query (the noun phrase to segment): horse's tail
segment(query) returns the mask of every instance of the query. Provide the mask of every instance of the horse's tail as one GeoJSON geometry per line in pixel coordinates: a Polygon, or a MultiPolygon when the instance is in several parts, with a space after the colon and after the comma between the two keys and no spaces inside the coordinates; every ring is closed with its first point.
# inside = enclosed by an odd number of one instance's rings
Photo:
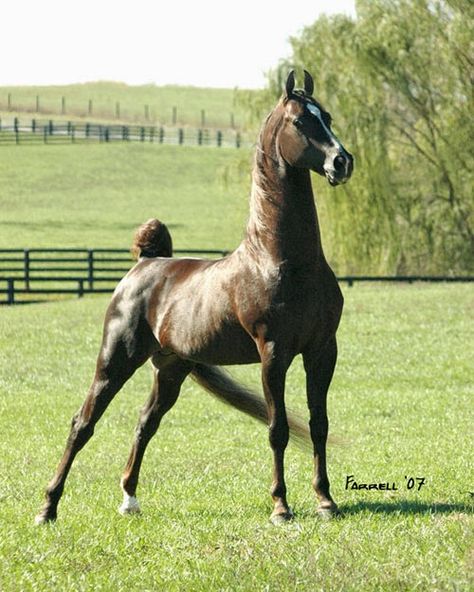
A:
{"type": "MultiPolygon", "coordinates": [[[[264,399],[244,386],[239,384],[225,371],[218,367],[197,363],[191,374],[193,379],[210,393],[222,401],[238,409],[263,423],[267,424],[268,420],[266,403],[264,399]]],[[[309,430],[307,423],[294,412],[287,410],[287,417],[290,431],[290,435],[297,443],[306,448],[311,442],[309,430]]]]}
{"type": "Polygon", "coordinates": [[[157,257],[172,257],[172,241],[171,236],[165,224],[157,219],[153,217],[141,225],[136,231],[131,251],[134,258],[137,259],[144,257],[148,258],[157,257]]]}

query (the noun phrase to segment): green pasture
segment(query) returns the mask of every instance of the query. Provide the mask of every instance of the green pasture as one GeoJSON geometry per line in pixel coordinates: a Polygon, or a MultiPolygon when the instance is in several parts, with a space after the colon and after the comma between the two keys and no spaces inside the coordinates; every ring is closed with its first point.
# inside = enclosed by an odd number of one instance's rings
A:
{"type": "Polygon", "coordinates": [[[27,114],[32,114],[37,117],[52,116],[56,118],[85,118],[89,120],[114,120],[126,122],[152,122],[164,124],[173,124],[173,108],[176,108],[176,123],[183,125],[202,126],[202,111],[204,110],[204,127],[231,127],[232,123],[237,127],[241,127],[246,119],[243,110],[236,102],[236,91],[232,89],[215,89],[183,86],[127,85],[123,83],[101,81],[63,86],[36,86],[0,87],[0,117],[11,117],[13,113],[21,117],[27,114]],[[65,113],[63,113],[62,97],[65,97],[65,113]],[[38,96],[40,112],[36,112],[38,96]],[[89,111],[89,101],[92,101],[92,112],[89,111]],[[145,105],[149,107],[146,118],[145,105]],[[117,102],[120,106],[117,114],[117,102]],[[10,107],[8,100],[10,94],[10,107]]]}
{"type": "MultiPolygon", "coordinates": [[[[139,407],[145,401],[151,380],[149,367],[144,366],[116,397],[72,469],[56,524],[35,528],[32,521],[42,502],[43,491],[63,450],[71,416],[80,405],[92,376],[108,298],[90,298],[0,309],[0,590],[5,591],[54,590],[130,590],[249,591],[469,590],[472,585],[472,458],[470,451],[472,424],[472,334],[473,290],[470,285],[359,286],[345,289],[346,308],[339,333],[340,355],[329,403],[331,432],[343,442],[329,448],[329,468],[333,493],[346,517],[325,523],[317,518],[311,486],[311,455],[290,444],[287,456],[287,483],[296,518],[292,524],[276,528],[268,522],[271,506],[269,494],[271,459],[265,428],[211,398],[190,381],[185,382],[180,400],[165,419],[145,458],[139,492],[143,515],[123,518],[115,511],[122,500],[118,482],[127,456],[139,407]],[[346,477],[351,474],[357,482],[396,484],[397,491],[345,490],[346,477]],[[406,477],[425,478],[425,485],[408,490],[406,477]]],[[[292,407],[305,413],[304,376],[300,360],[294,362],[287,380],[287,400],[292,407]]],[[[233,372],[240,380],[259,388],[259,366],[234,368],[233,372]]]]}
{"type": "Polygon", "coordinates": [[[174,146],[120,143],[55,146],[0,146],[0,248],[81,247],[121,248],[130,246],[135,227],[151,217],[158,217],[169,225],[176,248],[210,248],[233,249],[242,238],[247,217],[250,182],[251,155],[248,151],[227,148],[174,146]],[[238,174],[238,163],[243,159],[245,163],[244,183],[238,174]]]}
{"type": "MultiPolygon", "coordinates": [[[[311,454],[290,444],[287,463],[288,496],[297,516],[293,523],[279,529],[269,524],[271,459],[265,428],[214,400],[189,380],[146,455],[139,491],[143,515],[123,518],[116,511],[121,499],[119,480],[129,449],[138,412],[150,387],[150,370],[144,366],[117,396],[72,470],[56,524],[34,528],[32,519],[41,506],[44,489],[62,453],[72,415],[81,404],[93,373],[108,298],[96,297],[0,308],[0,590],[137,590],[246,591],[263,590],[468,590],[472,582],[472,467],[469,435],[472,424],[472,347],[473,287],[469,285],[359,285],[345,289],[346,306],[339,334],[340,358],[330,397],[331,430],[339,443],[329,447],[329,468],[333,492],[346,517],[326,523],[317,518],[311,490],[311,454]],[[351,475],[360,483],[395,483],[397,491],[346,490],[346,477],[351,475]],[[420,490],[407,488],[408,478],[427,480],[420,490]]],[[[242,236],[247,216],[250,154],[229,149],[125,144],[113,145],[0,147],[0,247],[128,247],[135,227],[149,217],[158,216],[170,226],[176,248],[234,248],[242,236]]],[[[290,406],[305,414],[304,377],[300,360],[296,360],[288,375],[287,396],[290,406]]],[[[239,379],[259,389],[259,367],[232,369],[239,379]]],[[[322,180],[314,178],[316,194],[322,180]]],[[[328,221],[322,219],[324,239],[328,221]]]]}

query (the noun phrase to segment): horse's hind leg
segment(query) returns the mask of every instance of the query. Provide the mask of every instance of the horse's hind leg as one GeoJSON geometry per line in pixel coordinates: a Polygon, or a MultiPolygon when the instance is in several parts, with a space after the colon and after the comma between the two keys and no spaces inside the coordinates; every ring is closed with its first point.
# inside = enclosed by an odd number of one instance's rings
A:
{"type": "Polygon", "coordinates": [[[134,348],[128,347],[120,337],[112,335],[106,331],[104,335],[104,342],[97,363],[95,375],[87,396],[80,410],[74,415],[69,435],[64,453],[53,478],[46,489],[46,501],[41,511],[37,516],[35,520],[37,524],[55,520],[57,516],[57,507],[61,497],[66,479],[75,457],[93,435],[95,425],[100,418],[115,395],[132,375],[138,367],[144,363],[149,356],[146,352],[147,346],[152,345],[145,340],[134,348]]]}
{"type": "Polygon", "coordinates": [[[181,386],[186,377],[192,369],[193,364],[173,356],[168,358],[158,355],[152,360],[155,366],[154,383],[149,399],[141,411],[135,435],[135,439],[121,482],[124,498],[123,502],[119,509],[122,514],[139,512],[139,506],[136,496],[140,468],[147,445],[156,432],[165,413],[170,410],[178,398],[181,386]]]}

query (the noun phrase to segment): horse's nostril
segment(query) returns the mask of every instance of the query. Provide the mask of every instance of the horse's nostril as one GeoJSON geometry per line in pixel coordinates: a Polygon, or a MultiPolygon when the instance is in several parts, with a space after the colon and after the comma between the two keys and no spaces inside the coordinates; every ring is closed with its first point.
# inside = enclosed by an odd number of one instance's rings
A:
{"type": "Polygon", "coordinates": [[[344,170],[345,168],[345,160],[343,156],[339,155],[335,157],[334,162],[334,167],[337,172],[340,172],[344,170]]]}

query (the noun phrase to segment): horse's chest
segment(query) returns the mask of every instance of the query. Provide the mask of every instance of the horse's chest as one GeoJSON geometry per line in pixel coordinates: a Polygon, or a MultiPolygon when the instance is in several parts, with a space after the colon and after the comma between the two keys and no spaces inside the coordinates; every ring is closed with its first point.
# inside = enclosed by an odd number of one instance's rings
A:
{"type": "Polygon", "coordinates": [[[268,285],[265,292],[266,297],[262,299],[254,309],[249,309],[250,317],[257,318],[257,323],[262,321],[279,334],[299,334],[306,340],[311,338],[314,333],[332,333],[336,330],[342,310],[342,295],[332,272],[313,273],[306,267],[286,264],[282,264],[273,283],[268,285]]]}
{"type": "Polygon", "coordinates": [[[312,283],[299,283],[301,284],[286,285],[282,286],[270,303],[269,312],[269,318],[274,320],[275,322],[297,327],[300,331],[312,330],[314,326],[322,327],[326,325],[333,325],[335,317],[339,318],[341,311],[338,302],[333,299],[329,293],[312,283]]]}

